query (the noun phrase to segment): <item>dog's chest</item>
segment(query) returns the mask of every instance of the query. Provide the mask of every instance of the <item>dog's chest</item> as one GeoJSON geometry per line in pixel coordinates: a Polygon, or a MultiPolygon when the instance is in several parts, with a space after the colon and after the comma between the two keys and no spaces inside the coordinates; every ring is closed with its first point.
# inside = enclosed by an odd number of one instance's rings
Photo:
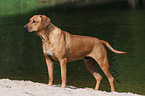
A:
{"type": "Polygon", "coordinates": [[[54,57],[53,54],[53,52],[44,50],[44,54],[45,53],[50,56],[54,57]]]}
{"type": "Polygon", "coordinates": [[[54,53],[53,50],[54,52],[54,47],[50,44],[46,43],[48,42],[43,42],[43,49],[44,53],[45,53],[50,56],[53,57],[54,57],[54,53]]]}

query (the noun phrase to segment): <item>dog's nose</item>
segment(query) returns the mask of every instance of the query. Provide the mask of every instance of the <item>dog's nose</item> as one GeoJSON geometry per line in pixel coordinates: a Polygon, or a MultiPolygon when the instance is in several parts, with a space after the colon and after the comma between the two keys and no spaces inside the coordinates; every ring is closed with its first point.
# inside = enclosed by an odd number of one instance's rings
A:
{"type": "Polygon", "coordinates": [[[24,27],[25,32],[28,32],[28,29],[26,25],[24,27]]]}

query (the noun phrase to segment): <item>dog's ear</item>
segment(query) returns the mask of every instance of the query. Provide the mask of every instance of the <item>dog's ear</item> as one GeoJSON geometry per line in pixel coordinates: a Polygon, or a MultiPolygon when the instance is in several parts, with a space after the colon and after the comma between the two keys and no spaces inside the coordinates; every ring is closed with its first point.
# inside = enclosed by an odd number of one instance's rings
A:
{"type": "Polygon", "coordinates": [[[41,27],[42,29],[46,27],[50,22],[51,21],[50,18],[49,18],[44,15],[40,15],[41,19],[41,27]]]}

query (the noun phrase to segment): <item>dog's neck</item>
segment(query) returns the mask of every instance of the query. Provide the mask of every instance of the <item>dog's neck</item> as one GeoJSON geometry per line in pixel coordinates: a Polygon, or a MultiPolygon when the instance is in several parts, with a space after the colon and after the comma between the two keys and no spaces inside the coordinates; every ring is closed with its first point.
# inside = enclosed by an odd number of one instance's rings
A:
{"type": "Polygon", "coordinates": [[[40,37],[42,40],[42,42],[46,42],[53,43],[55,39],[59,38],[60,33],[61,35],[61,31],[58,27],[54,26],[51,22],[46,26],[47,27],[42,30],[38,32],[35,33],[39,36],[40,36],[40,37]]]}

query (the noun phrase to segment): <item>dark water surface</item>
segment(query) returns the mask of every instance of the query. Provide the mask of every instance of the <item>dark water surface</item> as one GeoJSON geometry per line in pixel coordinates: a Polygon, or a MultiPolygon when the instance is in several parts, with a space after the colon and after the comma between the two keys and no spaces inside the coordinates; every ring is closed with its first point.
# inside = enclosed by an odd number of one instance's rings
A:
{"type": "MultiPolygon", "coordinates": [[[[51,22],[55,25],[64,30],[69,32],[69,33],[94,37],[108,41],[115,49],[129,52],[128,54],[118,55],[120,54],[115,54],[111,52],[107,48],[110,65],[110,69],[115,79],[115,83],[116,91],[121,92],[131,92],[141,94],[145,94],[145,42],[145,10],[141,9],[142,10],[136,9],[137,10],[125,9],[98,9],[98,7],[94,7],[95,5],[87,7],[80,7],[70,8],[64,7],[65,5],[58,6],[58,8],[53,9],[53,7],[39,8],[35,5],[30,8],[24,7],[23,9],[18,7],[10,13],[7,9],[0,9],[2,13],[0,16],[0,78],[19,79],[26,80],[30,80],[38,82],[48,83],[47,68],[45,63],[45,59],[42,52],[41,44],[41,40],[38,36],[33,33],[28,33],[24,32],[23,27],[25,24],[29,22],[29,18],[36,14],[43,14],[51,18],[51,22]],[[21,12],[24,10],[24,13],[21,12]]],[[[68,69],[67,74],[68,80],[67,85],[72,85],[78,87],[86,87],[95,88],[95,80],[91,74],[87,70],[84,65],[82,60],[79,61],[75,61],[68,64],[68,69]]],[[[55,61],[54,68],[54,84],[61,84],[60,70],[59,63],[55,61]]],[[[97,67],[98,70],[104,78],[103,79],[100,86],[100,90],[110,91],[110,87],[107,79],[102,71],[100,69],[98,65],[97,67]]]]}

